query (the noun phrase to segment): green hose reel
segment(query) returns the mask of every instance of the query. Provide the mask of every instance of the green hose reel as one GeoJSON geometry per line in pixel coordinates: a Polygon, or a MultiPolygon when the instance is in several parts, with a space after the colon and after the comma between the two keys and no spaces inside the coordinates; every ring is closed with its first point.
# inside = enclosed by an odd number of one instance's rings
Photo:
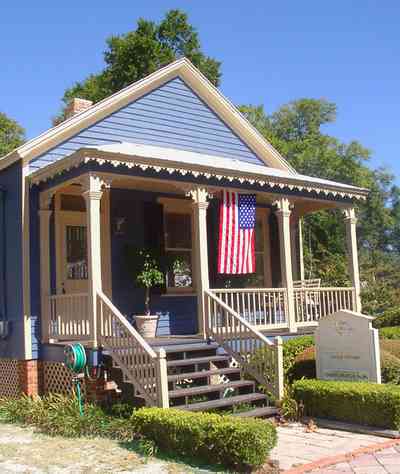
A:
{"type": "Polygon", "coordinates": [[[84,347],[79,343],[73,343],[75,344],[70,344],[65,347],[64,350],[65,365],[74,373],[77,374],[83,373],[87,363],[86,353],[84,347]]]}
{"type": "Polygon", "coordinates": [[[76,343],[65,346],[64,351],[64,360],[66,367],[72,371],[75,374],[72,380],[72,382],[75,388],[79,406],[80,415],[83,416],[83,406],[81,392],[81,383],[79,375],[83,373],[86,368],[87,363],[87,359],[85,350],[81,343],[76,343]]]}

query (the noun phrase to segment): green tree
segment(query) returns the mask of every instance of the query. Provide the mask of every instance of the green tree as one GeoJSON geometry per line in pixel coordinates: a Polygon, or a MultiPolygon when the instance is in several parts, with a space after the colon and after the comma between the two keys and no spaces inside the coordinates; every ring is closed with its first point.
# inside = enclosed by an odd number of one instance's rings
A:
{"type": "Polygon", "coordinates": [[[63,120],[65,108],[72,98],[79,97],[96,102],[120,90],[124,87],[144,77],[178,58],[185,56],[215,85],[219,84],[221,75],[220,70],[220,63],[202,52],[197,30],[188,22],[188,16],[180,10],[170,10],[158,24],[152,21],[140,19],[136,29],[125,34],[110,37],[107,41],[107,47],[104,53],[105,69],[97,74],[93,74],[65,91],[63,98],[63,112],[55,119],[56,123],[63,120]]]}
{"type": "MultiPolygon", "coordinates": [[[[298,172],[309,175],[369,188],[370,193],[366,202],[358,204],[358,232],[363,290],[363,299],[366,310],[376,314],[382,314],[395,304],[399,305],[400,272],[398,264],[400,260],[400,189],[393,184],[393,176],[384,169],[372,170],[367,164],[372,153],[355,140],[347,144],[324,132],[336,118],[336,105],[323,99],[300,99],[283,106],[274,113],[267,115],[262,106],[242,106],[241,111],[253,124],[288,160],[298,172]]],[[[306,268],[309,276],[322,278],[325,284],[344,285],[348,283],[345,253],[345,238],[342,214],[338,210],[316,212],[305,217],[304,231],[306,268]]]]}
{"type": "Polygon", "coordinates": [[[23,128],[14,120],[8,117],[5,113],[0,112],[0,157],[5,155],[22,144],[25,138],[25,132],[23,128]]]}

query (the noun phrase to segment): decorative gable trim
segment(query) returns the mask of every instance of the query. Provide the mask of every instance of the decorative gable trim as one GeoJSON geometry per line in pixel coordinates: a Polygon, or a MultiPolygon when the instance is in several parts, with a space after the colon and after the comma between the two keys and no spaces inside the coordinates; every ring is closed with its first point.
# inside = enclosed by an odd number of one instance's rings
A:
{"type": "Polygon", "coordinates": [[[178,76],[191,87],[196,94],[242,139],[266,165],[296,174],[294,170],[286,161],[243,116],[230,101],[225,98],[191,63],[186,57],[176,61],[114,94],[39,136],[31,140],[0,160],[0,170],[21,158],[26,165],[33,159],[39,156],[88,127],[146,94],[178,76]]]}
{"type": "Polygon", "coordinates": [[[190,176],[196,178],[202,177],[207,179],[226,180],[230,183],[256,185],[274,190],[281,190],[286,189],[309,193],[313,196],[318,195],[333,198],[340,197],[361,200],[365,200],[368,193],[366,189],[347,186],[341,187],[340,183],[335,183],[323,185],[309,181],[305,181],[303,175],[282,177],[260,175],[255,173],[236,171],[229,172],[225,170],[212,169],[208,166],[193,165],[171,162],[167,164],[163,160],[126,157],[119,155],[117,159],[115,155],[88,149],[79,151],[55,163],[32,174],[29,178],[31,186],[45,182],[74,168],[95,162],[101,166],[110,164],[115,168],[123,166],[129,169],[137,168],[142,171],[151,170],[157,173],[166,172],[172,176],[190,176]]]}

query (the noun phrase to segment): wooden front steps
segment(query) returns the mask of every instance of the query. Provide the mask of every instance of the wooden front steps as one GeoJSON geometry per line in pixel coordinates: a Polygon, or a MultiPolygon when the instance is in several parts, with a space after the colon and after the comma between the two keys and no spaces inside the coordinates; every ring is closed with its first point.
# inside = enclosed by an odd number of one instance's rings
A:
{"type": "Polygon", "coordinates": [[[257,385],[256,381],[244,379],[240,369],[217,343],[196,340],[174,344],[153,346],[154,351],[163,346],[166,352],[168,376],[170,407],[190,411],[214,411],[222,413],[227,410],[236,416],[255,416],[264,417],[276,415],[277,409],[270,406],[267,396],[256,391],[257,385]]]}
{"type": "MultiPolygon", "coordinates": [[[[165,343],[161,340],[151,341],[152,348],[157,351],[161,348],[165,349],[167,361],[169,403],[170,407],[189,411],[213,411],[222,413],[226,412],[239,417],[268,417],[277,415],[277,409],[271,406],[267,396],[257,391],[257,383],[252,380],[244,379],[240,369],[216,342],[208,343],[198,338],[165,343]]],[[[132,384],[122,374],[121,370],[114,366],[111,370],[110,376],[122,388],[123,398],[127,400],[138,397],[132,384]]]]}

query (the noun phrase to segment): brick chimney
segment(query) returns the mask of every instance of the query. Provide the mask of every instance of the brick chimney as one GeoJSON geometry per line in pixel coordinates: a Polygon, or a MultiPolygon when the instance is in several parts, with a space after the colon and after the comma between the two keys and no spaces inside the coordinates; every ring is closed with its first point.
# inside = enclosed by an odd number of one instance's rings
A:
{"type": "Polygon", "coordinates": [[[92,106],[93,102],[89,100],[78,98],[73,98],[68,105],[65,110],[65,119],[68,119],[87,109],[91,106],[92,106]]]}

